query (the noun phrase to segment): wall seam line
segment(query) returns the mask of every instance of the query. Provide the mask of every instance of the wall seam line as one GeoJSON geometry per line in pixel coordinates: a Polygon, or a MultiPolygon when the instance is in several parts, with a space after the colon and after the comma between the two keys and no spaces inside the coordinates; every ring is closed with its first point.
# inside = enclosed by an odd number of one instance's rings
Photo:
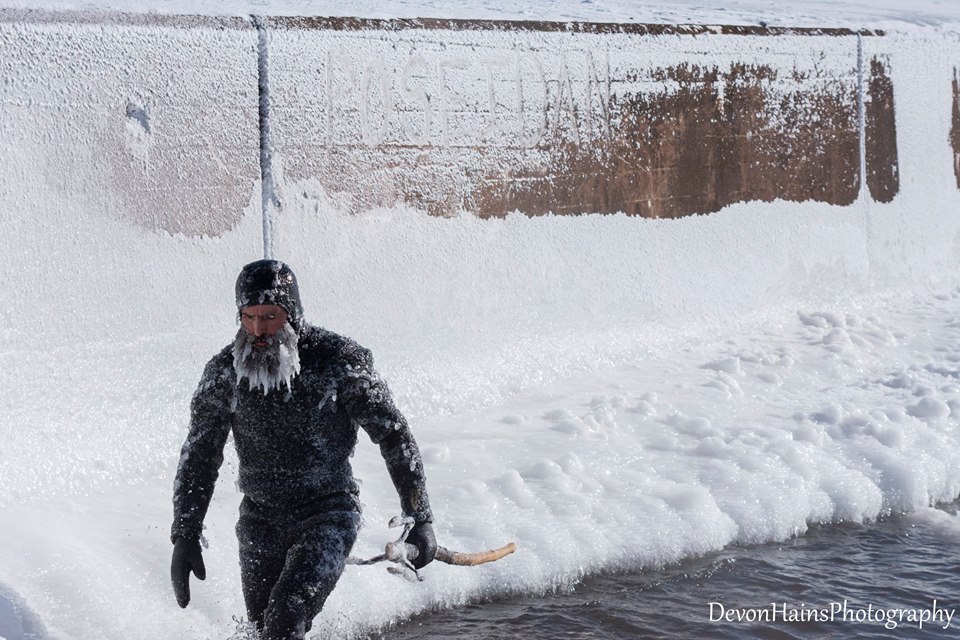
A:
{"type": "Polygon", "coordinates": [[[251,20],[258,33],[258,100],[260,169],[261,179],[261,203],[263,250],[264,259],[273,259],[273,210],[281,205],[276,190],[272,166],[272,150],[270,132],[270,102],[269,79],[268,33],[261,16],[252,15],[251,20]]]}

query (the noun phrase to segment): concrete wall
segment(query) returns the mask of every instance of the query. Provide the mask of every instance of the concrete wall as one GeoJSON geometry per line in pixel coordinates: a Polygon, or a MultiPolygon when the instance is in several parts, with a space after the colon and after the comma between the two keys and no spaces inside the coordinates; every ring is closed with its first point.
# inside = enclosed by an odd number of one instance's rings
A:
{"type": "MultiPolygon", "coordinates": [[[[872,31],[618,25],[276,18],[268,20],[273,146],[287,180],[316,179],[355,211],[403,203],[439,215],[501,216],[515,209],[527,214],[610,213],[663,217],[712,212],[735,202],[782,199],[849,205],[859,196],[861,144],[866,150],[867,183],[874,200],[888,202],[898,192],[896,128],[889,56],[863,53],[861,42],[884,37],[872,31]],[[860,135],[860,100],[864,101],[865,131],[860,135]]],[[[103,15],[6,11],[3,20],[3,133],[10,146],[56,145],[62,153],[34,168],[71,191],[100,191],[143,227],[190,235],[219,235],[235,226],[257,174],[255,31],[248,21],[234,18],[103,15]]]]}
{"type": "Polygon", "coordinates": [[[278,149],[288,178],[318,177],[327,189],[350,200],[354,209],[405,203],[442,216],[464,211],[483,217],[501,216],[515,209],[528,214],[607,213],[668,217],[712,212],[735,202],[778,199],[851,204],[860,189],[860,99],[866,103],[867,176],[873,198],[887,202],[898,192],[893,90],[889,80],[889,60],[880,54],[864,58],[860,41],[883,36],[839,30],[778,30],[734,28],[432,21],[410,22],[274,19],[271,59],[279,70],[272,87],[278,149]]]}
{"type": "Polygon", "coordinates": [[[4,77],[0,125],[5,149],[44,151],[43,161],[23,167],[28,173],[2,183],[12,190],[21,182],[42,179],[53,188],[74,194],[81,193],[99,208],[115,205],[126,217],[145,228],[173,233],[219,235],[236,225],[259,173],[257,161],[257,64],[253,45],[257,38],[245,20],[193,18],[166,19],[128,16],[86,17],[82,15],[17,12],[0,12],[0,73],[4,77]]]}

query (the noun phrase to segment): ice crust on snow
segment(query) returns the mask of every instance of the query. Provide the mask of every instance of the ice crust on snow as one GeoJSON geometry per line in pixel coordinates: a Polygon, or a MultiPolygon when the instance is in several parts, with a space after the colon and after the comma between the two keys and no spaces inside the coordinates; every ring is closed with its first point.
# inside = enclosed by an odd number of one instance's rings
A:
{"type": "MultiPolygon", "coordinates": [[[[949,326],[960,308],[960,291],[955,290],[933,310],[922,296],[874,303],[874,326],[915,336],[895,345],[864,342],[847,353],[852,366],[833,366],[838,355],[795,316],[772,335],[761,329],[725,340],[680,347],[602,375],[620,388],[600,393],[582,380],[547,386],[532,394],[517,394],[501,404],[460,414],[423,416],[417,425],[438,514],[438,534],[445,545],[471,549],[515,539],[522,547],[510,560],[471,572],[440,566],[430,568],[427,582],[414,589],[367,568],[350,568],[317,625],[322,634],[356,633],[431,604],[455,605],[480,596],[567,588],[585,572],[607,568],[653,568],[731,544],[779,540],[802,533],[810,522],[870,519],[891,511],[912,510],[955,496],[960,485],[957,422],[941,411],[918,413],[911,409],[926,400],[956,404],[960,329],[949,326]],[[729,376],[745,391],[742,395],[719,398],[713,389],[699,386],[718,372],[704,366],[750,349],[756,358],[740,358],[741,370],[729,376]],[[353,596],[359,589],[396,594],[372,608],[353,596]],[[784,385],[773,393],[761,374],[774,369],[784,385]],[[928,310],[922,325],[912,316],[918,306],[928,310]]],[[[62,532],[38,525],[55,518],[67,524],[82,557],[104,561],[115,571],[133,570],[109,546],[118,543],[148,568],[169,550],[165,538],[167,486],[160,468],[141,481],[123,472],[59,482],[13,469],[17,487],[5,486],[10,540],[31,550],[30,560],[14,561],[7,575],[20,575],[63,544],[62,532]],[[130,518],[129,504],[145,504],[144,520],[130,518]]],[[[165,620],[183,633],[229,628],[230,616],[240,610],[232,533],[235,499],[228,488],[235,463],[229,459],[208,524],[212,543],[208,557],[217,577],[195,588],[197,611],[181,629],[165,611],[166,578],[160,568],[132,581],[122,593],[105,581],[96,585],[120,601],[140,604],[140,619],[165,620]]],[[[360,548],[372,555],[387,534],[382,525],[396,505],[375,452],[360,449],[355,464],[363,478],[367,525],[360,548]]],[[[161,457],[176,450],[176,428],[160,442],[138,442],[116,435],[102,456],[139,459],[146,449],[161,457]]],[[[66,588],[80,566],[58,565],[51,594],[86,609],[94,605],[68,597],[66,588]]],[[[103,409],[103,390],[78,400],[91,416],[103,409]]],[[[155,354],[185,352],[173,341],[160,341],[150,350],[155,354]]],[[[129,344],[103,360],[105,366],[135,347],[129,344]]],[[[69,448],[83,456],[83,443],[74,441],[69,448]]],[[[45,618],[76,624],[46,610],[45,618]]],[[[138,638],[134,621],[123,632],[138,638]]],[[[106,406],[131,402],[111,396],[106,406]]]]}
{"type": "MultiPolygon", "coordinates": [[[[950,325],[960,309],[960,287],[931,306],[926,294],[870,299],[871,322],[846,323],[855,337],[878,328],[909,336],[896,344],[863,342],[846,352],[847,365],[793,313],[786,311],[740,333],[708,337],[695,332],[653,356],[589,376],[555,381],[483,408],[420,415],[415,430],[423,448],[439,540],[447,547],[472,550],[514,541],[521,547],[509,560],[469,570],[434,564],[423,583],[410,585],[372,567],[350,567],[315,625],[319,637],[353,637],[427,606],[455,606],[477,598],[568,589],[586,573],[603,570],[649,570],[731,545],[769,542],[803,534],[812,522],[865,521],[900,511],[915,512],[917,521],[950,532],[956,523],[925,508],[954,498],[960,490],[960,434],[956,420],[942,409],[960,401],[960,389],[954,384],[960,353],[960,327],[950,325]],[[743,393],[725,396],[703,383],[719,373],[735,381],[743,393]],[[737,357],[742,365],[735,373],[718,372],[704,365],[737,357]],[[774,389],[761,374],[776,370],[783,383],[774,389]],[[917,413],[916,405],[940,408],[917,413]],[[911,381],[890,387],[891,379],[911,381]]],[[[75,580],[89,581],[111,601],[140,606],[137,615],[114,629],[136,639],[146,619],[173,633],[230,633],[232,617],[242,610],[232,530],[238,496],[229,489],[237,469],[231,452],[207,523],[209,580],[194,587],[195,608],[180,617],[172,616],[165,569],[168,481],[174,463],[135,478],[123,471],[61,483],[13,468],[18,487],[3,486],[9,540],[30,550],[29,557],[6,559],[8,575],[28,576],[39,561],[58,567],[43,584],[21,579],[17,589],[52,628],[55,623],[80,637],[90,629],[42,604],[50,597],[87,612],[99,612],[95,604],[69,594],[75,580]],[[66,530],[81,562],[57,563],[66,530]],[[84,573],[84,564],[106,562],[102,575],[84,573]],[[117,572],[132,574],[122,587],[112,580],[117,572]],[[62,528],[38,526],[55,518],[62,528]]],[[[396,500],[375,447],[360,447],[353,463],[363,482],[366,524],[354,553],[371,557],[390,536],[385,523],[396,510],[396,500]]],[[[175,454],[178,432],[173,414],[161,441],[135,441],[115,435],[104,455],[121,458],[175,454]]],[[[171,339],[156,344],[151,352],[190,358],[192,350],[171,339]]],[[[100,411],[107,396],[101,391],[82,400],[90,413],[100,411]]],[[[111,396],[106,405],[130,406],[130,400],[111,396]]],[[[82,441],[70,445],[82,455],[82,441]]]]}

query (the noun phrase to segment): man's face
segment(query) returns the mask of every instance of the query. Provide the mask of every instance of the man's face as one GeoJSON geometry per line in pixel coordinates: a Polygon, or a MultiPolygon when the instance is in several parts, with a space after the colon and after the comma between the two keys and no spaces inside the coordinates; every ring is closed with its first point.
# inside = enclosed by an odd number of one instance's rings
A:
{"type": "MultiPolygon", "coordinates": [[[[242,308],[240,313],[241,323],[247,334],[252,338],[269,338],[274,336],[286,325],[288,313],[279,305],[253,305],[242,308]]],[[[267,340],[257,340],[253,343],[256,348],[267,347],[267,340]]]]}
{"type": "Polygon", "coordinates": [[[247,378],[249,391],[262,388],[264,395],[285,385],[289,392],[293,381],[300,371],[298,335],[287,320],[287,313],[282,307],[274,305],[251,305],[241,309],[240,315],[242,326],[237,332],[232,349],[238,385],[243,378],[247,378]]]}

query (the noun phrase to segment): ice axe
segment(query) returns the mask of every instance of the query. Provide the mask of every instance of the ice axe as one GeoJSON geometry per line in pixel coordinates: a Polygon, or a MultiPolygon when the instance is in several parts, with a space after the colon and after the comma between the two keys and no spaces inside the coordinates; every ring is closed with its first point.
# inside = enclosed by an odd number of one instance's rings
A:
{"type": "MultiPolygon", "coordinates": [[[[389,572],[414,580],[423,580],[412,563],[420,553],[417,547],[406,542],[407,537],[415,525],[415,520],[410,517],[396,516],[389,521],[389,528],[403,527],[403,531],[397,540],[386,544],[384,553],[365,560],[351,556],[346,560],[347,564],[368,565],[386,561],[397,563],[400,567],[387,567],[389,572]]],[[[471,553],[452,551],[442,546],[438,547],[435,559],[447,564],[459,566],[474,566],[498,560],[516,551],[516,545],[511,542],[500,548],[481,552],[471,553]]]]}

